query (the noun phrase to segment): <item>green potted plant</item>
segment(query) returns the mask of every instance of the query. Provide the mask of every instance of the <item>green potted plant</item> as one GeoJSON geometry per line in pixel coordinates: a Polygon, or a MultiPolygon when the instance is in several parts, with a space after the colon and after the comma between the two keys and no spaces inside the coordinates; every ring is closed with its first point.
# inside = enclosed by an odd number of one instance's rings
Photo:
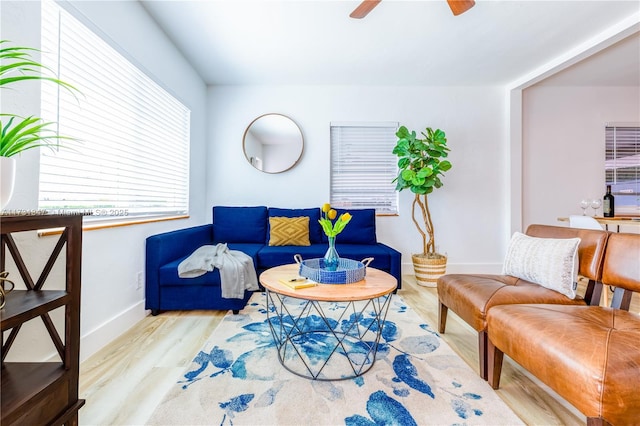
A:
{"type": "Polygon", "coordinates": [[[439,129],[426,128],[425,132],[421,132],[423,139],[419,138],[415,131],[410,131],[402,125],[396,133],[398,139],[392,153],[398,157],[398,175],[395,180],[397,192],[409,188],[415,195],[412,205],[412,219],[418,231],[422,237],[423,249],[422,253],[412,255],[416,278],[419,285],[434,287],[438,277],[445,273],[447,259],[445,255],[436,252],[435,233],[428,202],[428,196],[435,189],[443,186],[440,176],[452,168],[452,164],[446,159],[449,151],[445,132],[439,129]]]}
{"type": "MultiPolygon", "coordinates": [[[[71,140],[74,138],[58,135],[51,126],[56,123],[46,122],[35,116],[23,117],[14,114],[0,113],[0,208],[4,208],[12,196],[15,178],[15,161],[12,157],[27,150],[42,147],[57,147],[61,139],[71,140]]],[[[39,51],[33,48],[21,46],[11,46],[7,40],[0,40],[0,90],[13,83],[30,80],[49,81],[73,92],[77,90],[71,85],[51,76],[55,74],[49,69],[33,59],[31,53],[39,51]]]]}

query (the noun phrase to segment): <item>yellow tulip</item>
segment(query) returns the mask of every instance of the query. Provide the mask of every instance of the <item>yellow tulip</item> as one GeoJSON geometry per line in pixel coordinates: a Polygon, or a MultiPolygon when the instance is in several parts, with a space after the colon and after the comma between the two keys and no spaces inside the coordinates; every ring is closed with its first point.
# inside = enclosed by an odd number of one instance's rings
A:
{"type": "Polygon", "coordinates": [[[348,222],[351,218],[352,217],[348,212],[341,215],[340,219],[343,221],[348,222]]]}
{"type": "Polygon", "coordinates": [[[325,213],[329,212],[331,209],[330,203],[324,203],[322,207],[322,211],[325,213]]]}
{"type": "Polygon", "coordinates": [[[331,220],[335,219],[337,215],[337,211],[333,209],[330,209],[327,214],[327,217],[331,220]]]}

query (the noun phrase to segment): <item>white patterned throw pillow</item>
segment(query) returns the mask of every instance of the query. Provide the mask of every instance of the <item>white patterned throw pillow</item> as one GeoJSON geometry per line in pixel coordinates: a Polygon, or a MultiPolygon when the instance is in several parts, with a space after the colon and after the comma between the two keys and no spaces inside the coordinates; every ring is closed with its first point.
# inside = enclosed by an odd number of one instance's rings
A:
{"type": "Polygon", "coordinates": [[[576,297],[575,286],[578,271],[577,250],[581,238],[559,239],[531,237],[516,231],[511,239],[503,266],[503,274],[517,277],[532,282],[561,293],[572,299],[576,297]]]}

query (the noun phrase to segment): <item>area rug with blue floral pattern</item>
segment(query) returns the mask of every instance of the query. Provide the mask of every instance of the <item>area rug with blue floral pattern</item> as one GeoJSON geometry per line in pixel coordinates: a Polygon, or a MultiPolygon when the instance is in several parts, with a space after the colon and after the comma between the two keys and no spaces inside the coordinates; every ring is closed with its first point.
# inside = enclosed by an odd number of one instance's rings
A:
{"type": "MultiPolygon", "coordinates": [[[[227,314],[200,351],[194,358],[192,364],[156,409],[147,424],[158,425],[339,425],[368,426],[391,424],[402,425],[519,425],[524,424],[497,395],[440,337],[436,331],[419,317],[397,294],[391,301],[373,366],[362,376],[347,380],[327,381],[311,380],[289,372],[280,363],[267,318],[265,294],[256,292],[239,315],[227,314]]],[[[320,339],[320,344],[303,346],[310,351],[324,351],[320,339]]],[[[300,300],[288,298],[286,303],[301,304],[300,300]]],[[[336,303],[327,309],[340,310],[342,306],[336,303]]],[[[370,322],[370,317],[366,315],[357,320],[370,322]]]]}

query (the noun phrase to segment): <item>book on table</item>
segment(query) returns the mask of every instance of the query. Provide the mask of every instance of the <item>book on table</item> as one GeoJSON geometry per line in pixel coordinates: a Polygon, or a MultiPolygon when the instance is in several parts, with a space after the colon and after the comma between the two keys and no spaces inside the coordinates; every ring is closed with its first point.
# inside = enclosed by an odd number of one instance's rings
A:
{"type": "Polygon", "coordinates": [[[285,277],[280,279],[279,282],[293,289],[298,289],[312,287],[318,284],[317,282],[307,278],[298,276],[291,277],[285,277]]]}

